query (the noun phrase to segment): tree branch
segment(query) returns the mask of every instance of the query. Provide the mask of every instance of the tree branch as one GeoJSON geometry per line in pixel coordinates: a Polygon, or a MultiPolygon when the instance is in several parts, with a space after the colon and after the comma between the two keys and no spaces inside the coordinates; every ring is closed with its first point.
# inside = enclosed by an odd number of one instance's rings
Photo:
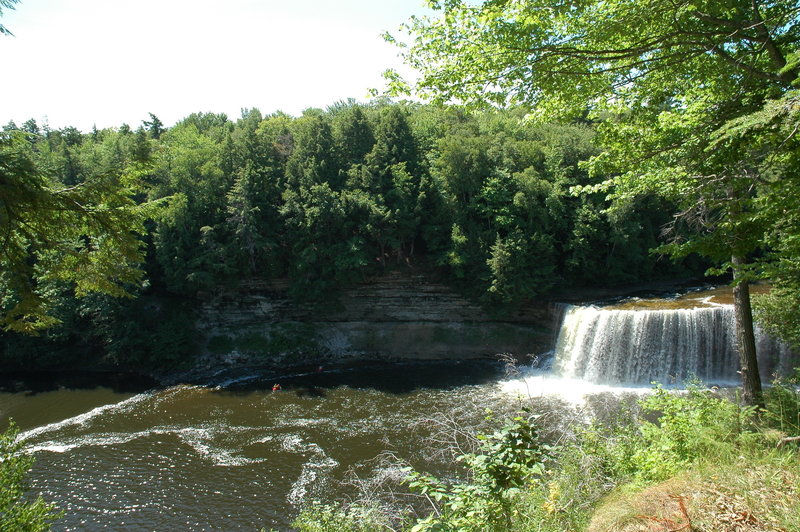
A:
{"type": "MultiPolygon", "coordinates": [[[[786,58],[773,39],[761,15],[758,4],[758,0],[751,0],[755,21],[754,27],[757,33],[762,37],[765,48],[778,72],[784,69],[787,64],[786,58]]],[[[798,78],[798,73],[797,69],[792,69],[779,75],[779,79],[790,84],[798,78]]]]}
{"type": "Polygon", "coordinates": [[[751,65],[749,65],[733,57],[717,45],[714,45],[709,49],[718,56],[730,64],[762,79],[779,82],[784,81],[784,78],[780,75],[767,72],[757,69],[751,65]]]}

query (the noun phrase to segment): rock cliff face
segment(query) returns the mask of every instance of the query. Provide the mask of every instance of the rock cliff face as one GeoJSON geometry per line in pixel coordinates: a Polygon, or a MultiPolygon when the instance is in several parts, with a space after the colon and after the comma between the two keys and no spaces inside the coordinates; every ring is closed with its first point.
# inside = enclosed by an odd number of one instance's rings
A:
{"type": "Polygon", "coordinates": [[[485,357],[501,353],[511,353],[518,356],[541,353],[552,346],[553,318],[547,303],[529,306],[509,315],[495,317],[425,274],[392,272],[344,291],[335,300],[321,304],[295,304],[286,296],[287,283],[280,281],[249,281],[238,288],[209,297],[202,307],[198,327],[205,336],[206,356],[222,358],[232,363],[300,363],[305,361],[355,358],[386,359],[461,359],[485,357]]]}

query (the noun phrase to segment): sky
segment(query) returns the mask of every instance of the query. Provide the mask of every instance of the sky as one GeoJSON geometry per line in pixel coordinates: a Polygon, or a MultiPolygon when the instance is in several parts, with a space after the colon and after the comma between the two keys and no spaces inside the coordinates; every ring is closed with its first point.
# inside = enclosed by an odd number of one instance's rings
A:
{"type": "Polygon", "coordinates": [[[14,36],[0,36],[3,96],[0,100],[0,126],[12,119],[19,125],[31,118],[54,129],[73,126],[85,132],[96,125],[99,129],[127,124],[136,129],[152,112],[168,126],[194,112],[217,112],[238,119],[242,109],[259,108],[265,115],[279,110],[296,116],[309,107],[324,108],[347,97],[366,102],[369,88],[383,88],[382,72],[389,67],[411,76],[398,57],[398,50],[381,39],[383,31],[393,32],[412,15],[429,13],[420,0],[24,0],[13,10],[3,9],[1,22],[14,36]]]}

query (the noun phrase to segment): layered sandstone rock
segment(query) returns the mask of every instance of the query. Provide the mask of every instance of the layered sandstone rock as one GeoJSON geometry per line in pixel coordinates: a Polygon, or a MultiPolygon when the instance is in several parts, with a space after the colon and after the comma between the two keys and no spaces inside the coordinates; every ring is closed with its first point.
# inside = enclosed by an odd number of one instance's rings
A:
{"type": "Polygon", "coordinates": [[[247,281],[237,288],[208,297],[203,305],[198,327],[206,335],[207,355],[226,356],[231,360],[298,362],[315,359],[375,358],[384,359],[468,359],[510,353],[521,356],[546,351],[552,340],[552,316],[547,304],[533,304],[509,314],[493,316],[477,305],[425,274],[405,272],[391,272],[343,291],[333,300],[324,303],[300,304],[292,302],[287,295],[287,282],[278,280],[247,281]]]}

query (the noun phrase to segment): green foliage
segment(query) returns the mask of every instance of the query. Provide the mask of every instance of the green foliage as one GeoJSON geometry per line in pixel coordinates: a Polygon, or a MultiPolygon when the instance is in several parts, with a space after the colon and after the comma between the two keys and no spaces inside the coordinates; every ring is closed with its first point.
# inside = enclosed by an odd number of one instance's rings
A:
{"type": "MultiPolygon", "coordinates": [[[[646,251],[657,242],[661,224],[670,219],[671,204],[646,196],[609,211],[610,201],[600,192],[572,195],[571,187],[594,187],[609,176],[599,171],[592,175],[580,164],[597,154],[593,124],[554,125],[531,121],[523,109],[473,112],[460,108],[381,102],[367,106],[345,101],[326,110],[310,110],[298,119],[281,113],[264,117],[257,109],[244,110],[238,120],[212,113],[194,113],[167,130],[153,114],[138,128],[96,130],[86,135],[70,127],[37,136],[7,133],[0,166],[14,179],[0,189],[0,231],[8,236],[0,279],[4,308],[17,329],[50,329],[41,341],[27,342],[8,336],[6,354],[18,361],[29,359],[21,351],[56,358],[70,348],[104,353],[106,362],[156,364],[163,354],[167,367],[178,361],[167,349],[189,355],[192,323],[169,310],[153,322],[139,304],[95,298],[80,304],[72,298],[96,293],[133,294],[155,301],[192,300],[254,278],[287,278],[293,299],[322,301],[344,287],[389,269],[423,266],[483,304],[511,307],[563,285],[643,281],[683,271],[658,262],[646,251]],[[69,212],[79,202],[86,212],[69,212]],[[26,347],[14,356],[11,345],[26,347]],[[186,332],[169,334],[172,326],[186,332]]],[[[286,340],[270,338],[270,353],[286,340]]],[[[34,120],[22,126],[29,131],[41,131],[34,120]]]]}
{"type": "Polygon", "coordinates": [[[735,403],[716,396],[712,392],[691,388],[687,395],[674,394],[657,387],[654,394],[643,400],[641,404],[645,412],[652,412],[658,415],[657,422],[642,421],[640,425],[642,444],[640,448],[635,449],[631,459],[638,478],[652,480],[667,478],[704,456],[717,455],[716,451],[727,443],[734,442],[742,433],[744,428],[751,423],[755,412],[753,408],[742,409],[735,403]]]}
{"type": "Polygon", "coordinates": [[[306,323],[294,322],[274,323],[260,331],[236,332],[238,334],[216,335],[209,339],[207,347],[212,353],[221,354],[226,354],[234,351],[266,358],[289,357],[319,352],[314,325],[306,323]]]}
{"type": "Polygon", "coordinates": [[[292,123],[293,129],[294,148],[287,161],[286,171],[288,182],[295,187],[310,187],[324,183],[328,184],[335,190],[340,189],[338,164],[330,123],[324,116],[315,114],[308,114],[292,123]]]}
{"type": "Polygon", "coordinates": [[[34,532],[50,530],[50,523],[59,518],[61,514],[55,511],[55,506],[47,503],[40,496],[31,501],[25,494],[28,488],[25,477],[33,463],[33,457],[23,453],[23,443],[17,439],[19,431],[12,420],[8,429],[0,435],[0,531],[7,532],[34,532]]]}
{"type": "Polygon", "coordinates": [[[158,369],[163,370],[185,365],[196,351],[197,343],[194,321],[195,316],[192,302],[173,298],[154,298],[150,296],[140,296],[137,300],[120,302],[104,298],[83,306],[80,311],[84,317],[90,319],[91,329],[106,354],[108,361],[120,366],[158,369]]]}
{"type": "Polygon", "coordinates": [[[318,298],[355,279],[358,272],[369,263],[363,236],[359,229],[359,223],[369,211],[369,204],[362,194],[338,193],[325,182],[308,188],[301,187],[298,192],[288,189],[285,194],[281,213],[287,223],[287,233],[292,243],[292,252],[294,259],[290,265],[290,275],[293,279],[292,292],[297,298],[312,297],[318,298]]]}
{"type": "Polygon", "coordinates": [[[277,234],[276,228],[278,215],[275,201],[278,195],[277,184],[269,168],[257,170],[248,162],[240,170],[227,196],[227,216],[225,224],[231,236],[228,246],[228,256],[235,260],[234,270],[251,275],[269,275],[270,271],[264,271],[265,266],[274,271],[278,269],[275,253],[277,234]]]}
{"type": "Polygon", "coordinates": [[[55,293],[58,305],[52,310],[61,322],[35,337],[9,333],[0,337],[0,360],[3,366],[31,370],[53,368],[75,367],[99,369],[122,368],[130,370],[159,371],[185,366],[197,351],[197,332],[195,328],[194,302],[173,298],[138,294],[137,298],[119,299],[96,294],[77,300],[69,296],[68,290],[55,293]]]}
{"type": "Polygon", "coordinates": [[[480,113],[475,128],[464,128],[464,118],[458,130],[441,141],[437,158],[432,160],[432,174],[441,181],[452,218],[457,221],[458,232],[443,263],[454,265],[454,272],[474,287],[477,281],[492,302],[507,303],[543,292],[563,282],[578,282],[596,285],[637,281],[670,272],[647,252],[658,240],[659,227],[668,220],[669,205],[649,198],[629,203],[627,208],[608,211],[609,204],[600,193],[575,197],[568,191],[576,185],[594,182],[577,164],[596,154],[592,131],[584,126],[561,126],[534,124],[519,120],[513,113],[480,113]]]}
{"type": "MultiPolygon", "coordinates": [[[[578,116],[588,108],[603,107],[644,97],[657,109],[669,101],[670,88],[677,85],[699,85],[698,80],[711,78],[716,85],[699,89],[720,90],[723,76],[742,80],[747,73],[752,80],[791,83],[797,69],[787,65],[797,31],[792,2],[681,2],[665,5],[654,0],[605,2],[599,1],[554,5],[546,0],[511,2],[449,0],[428,3],[437,12],[432,16],[412,18],[403,29],[414,39],[410,47],[400,43],[406,62],[422,74],[414,86],[417,93],[438,102],[462,101],[477,105],[530,103],[548,112],[578,116]],[[766,42],[770,45],[751,47],[750,42],[766,42]],[[611,94],[621,99],[602,98],[611,94]],[[632,26],[641,30],[631,33],[632,26]]],[[[401,42],[389,36],[391,42],[401,42]]]]}
{"type": "Polygon", "coordinates": [[[769,178],[765,186],[769,187],[771,194],[760,199],[757,205],[758,213],[769,225],[767,236],[767,260],[762,262],[772,285],[771,293],[754,298],[754,308],[759,324],[771,334],[777,336],[796,348],[800,347],[800,234],[800,205],[798,198],[800,183],[789,177],[798,175],[800,168],[800,147],[796,133],[800,120],[800,94],[793,90],[780,99],[769,102],[761,112],[730,122],[720,136],[719,141],[737,146],[744,144],[755,147],[762,156],[765,173],[769,178]]]}
{"type": "Polygon", "coordinates": [[[349,167],[363,163],[366,156],[372,149],[375,143],[372,124],[370,123],[362,106],[356,105],[350,105],[333,115],[333,136],[338,151],[341,155],[344,163],[349,167]]]}
{"type": "Polygon", "coordinates": [[[493,282],[488,290],[491,295],[496,296],[503,302],[513,302],[530,295],[547,291],[555,282],[554,276],[556,267],[554,242],[550,236],[537,233],[527,235],[518,230],[504,238],[498,237],[491,249],[491,255],[487,261],[493,282]]]}
{"type": "Polygon", "coordinates": [[[143,125],[147,128],[151,136],[155,140],[159,140],[162,133],[164,133],[165,129],[163,122],[155,115],[153,113],[149,113],[150,119],[149,121],[143,121],[143,125]]]}
{"type": "Polygon", "coordinates": [[[58,321],[49,313],[55,302],[48,294],[48,284],[64,282],[73,285],[75,296],[82,297],[90,293],[102,293],[118,297],[127,295],[126,286],[140,283],[143,273],[139,266],[143,259],[140,241],[135,234],[144,232],[143,221],[149,207],[136,205],[132,197],[138,189],[137,175],[133,172],[96,174],[73,186],[66,186],[58,182],[55,176],[44,175],[36,164],[30,141],[36,141],[19,132],[0,133],[0,237],[3,241],[3,252],[0,256],[0,308],[2,312],[0,323],[4,329],[30,333],[53,325],[58,321]]]}
{"type": "MultiPolygon", "coordinates": [[[[769,334],[784,341],[795,349],[800,348],[800,286],[793,282],[787,283],[782,282],[779,286],[773,287],[769,294],[758,294],[753,297],[754,314],[759,325],[769,334]]],[[[793,269],[793,265],[788,267],[793,269]]]]}
{"type": "Polygon", "coordinates": [[[371,532],[387,526],[382,515],[374,509],[355,506],[344,509],[334,506],[316,503],[304,509],[292,524],[301,532],[371,532]]]}
{"type": "Polygon", "coordinates": [[[795,368],[794,375],[786,377],[779,377],[772,382],[772,386],[765,390],[765,416],[771,426],[785,434],[792,436],[800,436],[800,368],[795,368]]]}
{"type": "Polygon", "coordinates": [[[732,402],[717,396],[712,392],[691,387],[687,393],[670,392],[659,387],[652,394],[639,402],[645,417],[633,418],[610,429],[595,425],[581,434],[581,444],[587,452],[598,459],[606,476],[615,480],[632,479],[641,482],[664,480],[688,468],[702,458],[718,454],[737,440],[753,420],[755,410],[751,408],[742,409],[732,402]],[[647,416],[655,416],[655,421],[650,421],[647,416]]]}
{"type": "Polygon", "coordinates": [[[534,424],[535,416],[521,417],[508,421],[503,428],[490,435],[479,437],[482,441],[479,453],[464,455],[459,458],[469,469],[472,476],[471,483],[448,485],[431,476],[410,471],[407,480],[409,487],[426,497],[437,509],[430,516],[421,520],[412,528],[413,532],[428,530],[480,530],[505,528],[512,520],[511,509],[515,498],[525,487],[537,483],[545,472],[545,466],[552,452],[552,448],[541,442],[534,424]]]}
{"type": "Polygon", "coordinates": [[[283,323],[271,330],[267,349],[265,353],[269,356],[284,355],[308,354],[318,352],[319,348],[316,337],[314,325],[305,323],[283,323]]]}

